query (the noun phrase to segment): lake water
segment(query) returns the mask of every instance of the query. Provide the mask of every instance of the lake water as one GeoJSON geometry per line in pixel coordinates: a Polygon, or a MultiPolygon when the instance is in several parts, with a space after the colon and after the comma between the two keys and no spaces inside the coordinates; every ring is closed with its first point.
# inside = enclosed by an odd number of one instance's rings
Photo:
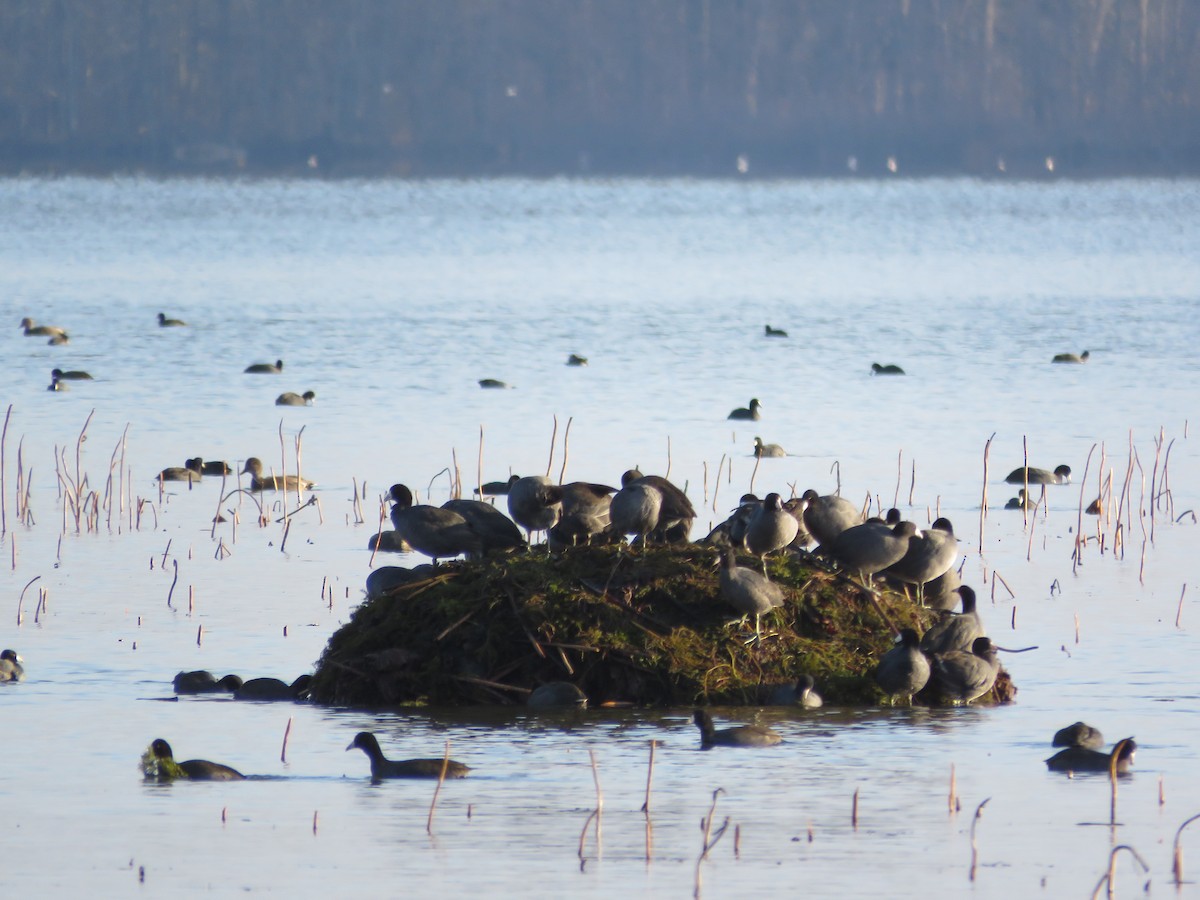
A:
{"type": "MultiPolygon", "coordinates": [[[[1200,382],[1200,183],[1192,181],[1031,182],[925,181],[172,181],[65,179],[0,180],[0,322],[7,321],[0,412],[7,411],[2,643],[25,656],[28,680],[0,690],[6,746],[0,796],[9,824],[0,881],[13,895],[129,895],[141,876],[154,895],[266,893],[284,896],[691,894],[711,793],[721,787],[714,827],[731,824],[702,867],[704,897],[732,897],[763,889],[831,896],[1090,896],[1115,844],[1131,844],[1151,867],[1147,875],[1120,858],[1118,891],[1169,896],[1174,830],[1200,808],[1200,687],[1193,676],[1200,616],[1195,570],[1200,477],[1195,439],[1200,382]],[[939,511],[953,519],[989,631],[1003,647],[1039,649],[1003,659],[1020,691],[1016,704],[994,709],[715,709],[718,724],[761,720],[785,735],[776,749],[700,751],[689,709],[614,711],[535,719],[520,709],[375,712],[171,696],[171,677],[182,668],[293,678],[311,666],[362,595],[383,490],[397,480],[442,503],[456,461],[464,483],[546,471],[558,417],[553,475],[567,458],[566,478],[613,482],[632,464],[685,483],[707,529],[745,489],[832,492],[894,504],[923,526],[939,511]],[[157,492],[155,473],[195,455],[294,468],[297,436],[321,506],[260,529],[247,499],[237,524],[211,525],[221,481],[157,492]],[[1121,782],[1117,829],[1110,828],[1107,779],[1048,774],[1051,734],[1079,718],[1140,745],[1133,777],[1121,782]],[[390,757],[453,755],[476,771],[442,789],[431,837],[425,829],[433,784],[368,782],[366,757],[343,749],[361,729],[376,731],[390,757]],[[1090,546],[1072,571],[1079,507],[1096,497],[1101,470],[1123,486],[1132,445],[1137,455],[1124,557],[1090,546]],[[127,497],[146,502],[80,533],[64,510],[55,464],[100,492],[123,447],[127,497]],[[159,735],[183,758],[212,758],[263,778],[244,783],[144,785],[137,760],[159,735]],[[1026,525],[1001,478],[1024,457],[1034,466],[1072,465],[1077,483],[1048,489],[1048,508],[1026,525]],[[578,838],[595,800],[590,750],[605,794],[601,850],[590,837],[581,867],[578,838]],[[71,343],[55,347],[16,328],[24,315],[68,329],[71,343]],[[1151,519],[1150,479],[1160,479],[1168,443],[1170,500],[1151,519]],[[63,395],[46,391],[52,367],[92,372],[63,395]],[[648,853],[643,805],[650,741],[657,740],[648,853]],[[18,442],[33,522],[15,518],[18,442]],[[976,882],[969,882],[971,816],[983,800],[976,882]],[[755,397],[764,404],[761,422],[734,424],[725,415],[755,397]],[[792,454],[754,467],[755,434],[792,454]],[[277,408],[278,392],[312,390],[314,408],[277,408]],[[242,375],[248,363],[284,359],[280,376],[242,375]],[[989,510],[980,536],[984,454],[989,438],[989,510]],[[903,365],[907,378],[871,378],[871,362],[903,365]],[[1086,366],[1050,365],[1054,353],[1087,350],[1086,366]],[[189,328],[158,329],[158,311],[187,320],[189,328]],[[952,765],[962,811],[946,811],[952,765]],[[506,380],[513,390],[481,391],[486,377],[506,380]],[[763,337],[766,323],[791,333],[785,341],[763,337]],[[589,357],[586,369],[564,366],[570,352],[589,357]]],[[[1184,832],[1192,861],[1200,838],[1184,832]]]]}

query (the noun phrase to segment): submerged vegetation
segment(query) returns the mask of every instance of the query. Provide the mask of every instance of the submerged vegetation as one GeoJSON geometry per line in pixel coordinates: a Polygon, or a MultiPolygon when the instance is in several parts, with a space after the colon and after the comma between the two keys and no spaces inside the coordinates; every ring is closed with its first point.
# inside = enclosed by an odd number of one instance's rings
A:
{"type": "Polygon", "coordinates": [[[883,593],[877,602],[855,583],[806,554],[792,554],[771,562],[770,577],[786,591],[785,605],[764,617],[761,642],[720,596],[716,556],[711,548],[693,545],[656,548],[579,547],[556,557],[538,551],[443,566],[431,578],[399,586],[367,599],[330,640],[313,681],[312,697],[319,702],[357,706],[409,704],[447,705],[521,703],[541,683],[566,680],[578,685],[595,704],[673,705],[761,703],[772,684],[793,681],[803,672],[814,676],[828,702],[875,703],[881,695],[871,675],[878,660],[890,646],[896,628],[926,629],[933,615],[899,594],[883,593]]]}

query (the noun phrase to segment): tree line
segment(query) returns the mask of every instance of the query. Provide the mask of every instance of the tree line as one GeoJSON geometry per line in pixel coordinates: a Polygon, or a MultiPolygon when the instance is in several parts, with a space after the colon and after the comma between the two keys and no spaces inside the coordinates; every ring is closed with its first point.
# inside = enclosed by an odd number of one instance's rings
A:
{"type": "Polygon", "coordinates": [[[326,172],[336,174],[729,174],[740,169],[755,174],[1042,171],[1091,173],[1190,172],[1200,168],[1200,4],[1192,0],[740,0],[8,0],[0,5],[0,168],[7,170],[326,172]]]}

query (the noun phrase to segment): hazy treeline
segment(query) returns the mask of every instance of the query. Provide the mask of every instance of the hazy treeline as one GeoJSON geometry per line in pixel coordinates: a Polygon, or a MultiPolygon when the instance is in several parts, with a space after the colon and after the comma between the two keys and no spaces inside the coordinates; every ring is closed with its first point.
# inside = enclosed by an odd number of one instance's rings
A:
{"type": "Polygon", "coordinates": [[[753,173],[840,172],[854,156],[861,172],[882,171],[889,155],[903,172],[995,171],[1001,158],[1010,171],[1031,170],[1053,156],[1060,172],[1194,171],[1200,168],[1200,3],[1195,0],[5,0],[0,6],[0,168],[286,171],[312,165],[325,172],[478,173],[526,172],[730,173],[740,155],[753,173]]]}

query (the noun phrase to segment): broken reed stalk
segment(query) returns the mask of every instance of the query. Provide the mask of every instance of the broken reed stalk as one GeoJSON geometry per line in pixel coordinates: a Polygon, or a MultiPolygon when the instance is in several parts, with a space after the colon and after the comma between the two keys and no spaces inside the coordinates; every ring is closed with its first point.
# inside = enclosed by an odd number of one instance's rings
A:
{"type": "Polygon", "coordinates": [[[448,738],[445,742],[444,756],[437,784],[436,784],[427,820],[427,834],[432,836],[432,827],[436,806],[446,775],[450,758],[450,742],[448,738]]]}
{"type": "Polygon", "coordinates": [[[482,474],[483,466],[482,462],[484,445],[484,428],[482,423],[479,430],[479,441],[477,455],[477,482],[476,486],[480,500],[485,501],[483,490],[482,474]]]}
{"type": "Polygon", "coordinates": [[[1115,889],[1115,871],[1117,854],[1122,850],[1128,851],[1134,858],[1137,864],[1141,866],[1143,872],[1149,872],[1149,867],[1142,858],[1132,846],[1123,844],[1113,848],[1110,854],[1108,869],[1097,884],[1092,895],[1092,900],[1096,900],[1102,886],[1106,886],[1106,897],[1113,898],[1115,889]]]}
{"type": "Polygon", "coordinates": [[[169,609],[173,609],[172,602],[172,595],[178,580],[178,560],[173,559],[174,573],[174,577],[171,585],[169,589],[166,604],[169,609]]]}
{"type": "Polygon", "coordinates": [[[596,805],[595,834],[597,858],[602,858],[602,826],[603,794],[599,780],[598,771],[595,755],[593,750],[589,748],[589,756],[596,793],[596,805]]]}
{"type": "Polygon", "coordinates": [[[564,431],[563,454],[563,458],[560,470],[558,482],[560,485],[563,483],[568,462],[569,454],[569,435],[574,416],[569,417],[564,431]]]}
{"type": "Polygon", "coordinates": [[[1083,475],[1080,481],[1080,489],[1077,513],[1077,521],[1075,539],[1075,548],[1072,561],[1072,572],[1074,575],[1081,562],[1081,555],[1085,545],[1082,528],[1085,503],[1084,499],[1088,474],[1092,457],[1097,445],[1093,444],[1088,454],[1083,475]]]}
{"type": "Polygon", "coordinates": [[[1173,850],[1173,874],[1176,886],[1178,887],[1182,886],[1183,880],[1183,859],[1181,841],[1183,830],[1194,821],[1200,820],[1200,814],[1197,814],[1184,821],[1178,829],[1175,836],[1173,850]]]}
{"type": "Polygon", "coordinates": [[[761,462],[761,455],[756,455],[755,463],[752,472],[749,484],[749,490],[752,494],[755,489],[754,487],[755,481],[761,462]]]}
{"type": "Polygon", "coordinates": [[[649,818],[650,813],[650,801],[656,748],[657,746],[657,741],[653,739],[649,741],[650,751],[646,787],[645,800],[640,810],[649,818]]]}
{"type": "Polygon", "coordinates": [[[286,756],[287,748],[294,717],[289,716],[282,742],[281,753],[280,759],[281,763],[286,764],[287,760],[286,756]]]}
{"type": "Polygon", "coordinates": [[[545,474],[545,477],[549,478],[553,465],[557,436],[558,424],[557,415],[554,415],[549,457],[545,474]]]}
{"type": "Polygon", "coordinates": [[[714,490],[712,504],[713,513],[717,513],[717,500],[719,492],[721,472],[725,464],[726,459],[726,455],[723,453],[719,464],[714,485],[714,490]]]}
{"type": "Polygon", "coordinates": [[[280,544],[280,552],[284,553],[288,536],[290,531],[291,520],[289,516],[284,523],[283,533],[280,544]]]}
{"type": "Polygon", "coordinates": [[[673,461],[671,439],[669,435],[667,437],[667,460],[666,471],[663,477],[669,479],[673,461]]]}
{"type": "Polygon", "coordinates": [[[952,815],[956,812],[957,804],[956,769],[952,762],[950,776],[950,784],[948,798],[948,812],[952,815]]]}
{"type": "Polygon", "coordinates": [[[915,459],[913,459],[911,467],[910,489],[909,491],[908,504],[911,508],[914,502],[915,486],[915,476],[916,470],[915,459]]]}
{"type": "Polygon", "coordinates": [[[902,448],[898,451],[897,464],[897,479],[892,507],[898,507],[898,500],[902,477],[902,465],[903,451],[902,448]]]}
{"type": "Polygon", "coordinates": [[[990,800],[990,797],[982,801],[977,808],[973,817],[970,832],[971,860],[969,879],[971,882],[975,882],[978,858],[978,846],[976,834],[976,826],[982,814],[982,810],[990,800]]]}
{"type": "Polygon", "coordinates": [[[1179,600],[1175,622],[1175,626],[1178,630],[1180,626],[1184,597],[1186,593],[1187,584],[1184,582],[1179,600]]]}
{"type": "Polygon", "coordinates": [[[386,498],[381,497],[379,504],[379,520],[376,535],[375,543],[368,565],[368,569],[373,569],[381,538],[387,516],[386,507],[386,498]]]}
{"type": "Polygon", "coordinates": [[[988,483],[990,447],[995,436],[994,432],[985,443],[983,458],[983,482],[981,498],[979,541],[978,549],[980,554],[983,554],[984,535],[988,504],[988,483]]]}
{"type": "Polygon", "coordinates": [[[25,594],[30,587],[42,577],[39,574],[29,581],[23,588],[19,597],[16,623],[19,628],[22,623],[22,619],[23,601],[25,594]]]}
{"type": "Polygon", "coordinates": [[[698,899],[700,895],[702,886],[701,866],[711,850],[725,833],[729,821],[727,817],[715,836],[712,835],[712,827],[719,795],[725,792],[722,788],[718,788],[713,791],[712,803],[708,812],[702,821],[703,831],[702,851],[696,862],[693,897],[698,899]]]}
{"type": "Polygon", "coordinates": [[[851,822],[853,830],[857,831],[858,823],[859,795],[859,788],[856,787],[853,795],[852,802],[851,822]]]}
{"type": "Polygon", "coordinates": [[[0,429],[0,538],[7,534],[7,505],[6,482],[6,457],[5,452],[7,431],[13,407],[10,403],[7,409],[3,425],[0,429]]]}
{"type": "Polygon", "coordinates": [[[1118,793],[1118,781],[1117,772],[1118,760],[1125,746],[1129,743],[1130,739],[1126,738],[1117,742],[1112,749],[1109,764],[1108,771],[1111,787],[1110,818],[1110,827],[1115,828],[1117,824],[1116,816],[1118,793]]]}

